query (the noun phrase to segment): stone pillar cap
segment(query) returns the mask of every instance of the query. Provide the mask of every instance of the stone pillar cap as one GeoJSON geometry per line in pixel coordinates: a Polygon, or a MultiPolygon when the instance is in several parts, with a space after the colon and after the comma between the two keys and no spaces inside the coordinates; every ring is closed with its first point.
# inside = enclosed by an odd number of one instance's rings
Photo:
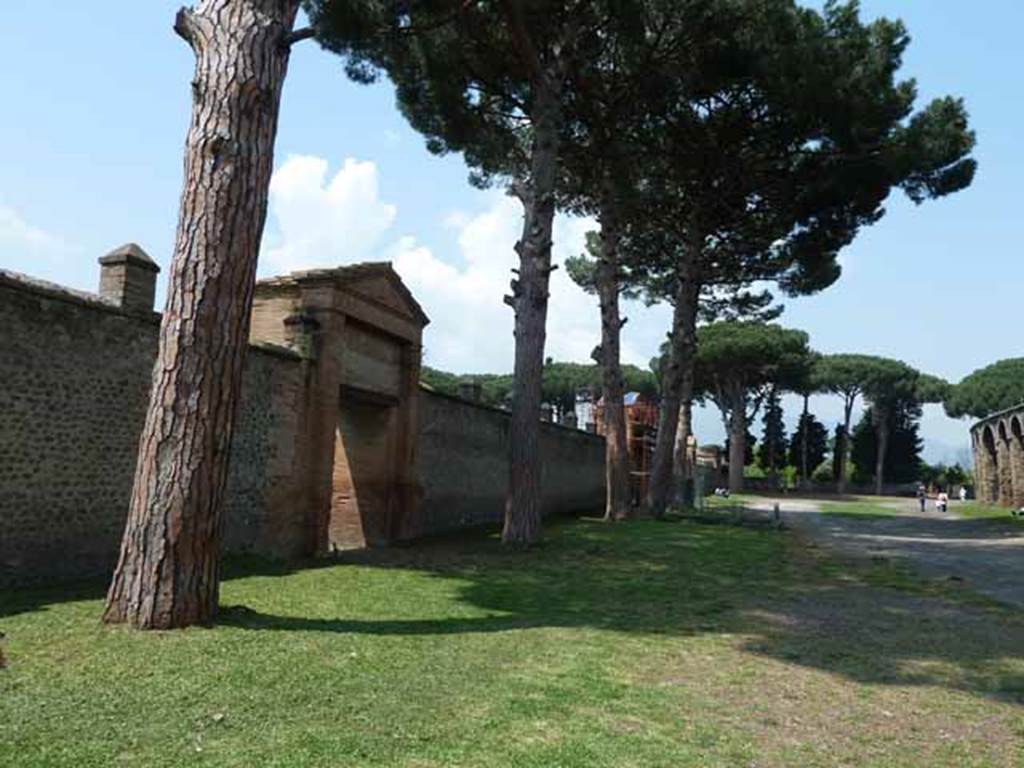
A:
{"type": "Polygon", "coordinates": [[[128,243],[115,249],[98,260],[101,265],[111,265],[128,263],[158,273],[160,272],[160,268],[138,244],[128,243]]]}

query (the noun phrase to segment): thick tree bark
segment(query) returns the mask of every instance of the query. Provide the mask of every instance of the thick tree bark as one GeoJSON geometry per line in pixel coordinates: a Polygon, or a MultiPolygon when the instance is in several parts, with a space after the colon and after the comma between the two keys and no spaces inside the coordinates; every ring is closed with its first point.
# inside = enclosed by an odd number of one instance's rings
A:
{"type": "MultiPolygon", "coordinates": [[[[774,483],[777,482],[777,475],[778,463],[777,456],[779,447],[774,435],[767,435],[767,420],[766,425],[765,434],[763,442],[764,451],[768,457],[768,476],[774,483]]],[[[768,416],[775,404],[778,396],[776,386],[773,384],[766,397],[767,402],[766,415],[766,421],[768,416]]]]}
{"type": "Polygon", "coordinates": [[[180,10],[174,28],[192,47],[196,57],[192,118],[186,142],[184,180],[175,247],[148,412],[141,438],[132,497],[118,564],[109,591],[103,620],[146,628],[171,628],[212,622],[218,603],[221,510],[250,316],[257,258],[265,217],[282,88],[290,55],[285,41],[293,26],[299,0],[201,0],[193,10],[180,10]]]}
{"type": "Polygon", "coordinates": [[[808,466],[809,458],[808,447],[809,411],[809,395],[805,393],[803,396],[803,407],[801,437],[801,474],[804,488],[808,488],[810,484],[809,468],[808,466]]]}
{"type": "Polygon", "coordinates": [[[678,421],[674,460],[674,471],[676,494],[676,502],[681,506],[686,507],[692,505],[693,501],[691,489],[692,474],[691,459],[689,448],[689,439],[693,433],[692,421],[693,377],[684,377],[684,385],[681,394],[681,402],[678,421]]]}
{"type": "Polygon", "coordinates": [[[875,495],[882,496],[884,488],[884,469],[889,439],[889,421],[887,412],[876,407],[873,413],[875,420],[877,443],[877,453],[875,473],[875,495]]]}
{"type": "Polygon", "coordinates": [[[661,407],[659,413],[659,421],[646,502],[650,514],[657,519],[664,517],[672,484],[673,459],[679,413],[685,392],[693,392],[694,356],[696,345],[696,324],[699,286],[694,277],[691,265],[686,264],[681,267],[678,278],[674,306],[669,359],[662,376],[661,407]]]}
{"type": "Polygon", "coordinates": [[[624,381],[621,368],[621,329],[623,324],[619,306],[620,284],[618,247],[619,241],[618,220],[610,190],[605,193],[601,208],[601,252],[596,267],[595,281],[600,303],[602,335],[598,361],[601,367],[606,448],[606,499],[605,520],[611,521],[623,519],[629,515],[631,505],[629,477],[630,466],[624,400],[624,381]]]}
{"type": "Polygon", "coordinates": [[[539,448],[541,404],[541,388],[551,267],[551,254],[560,130],[562,120],[560,79],[551,73],[539,79],[534,93],[533,136],[530,179],[527,184],[516,185],[525,210],[522,239],[516,245],[520,265],[518,277],[512,281],[512,295],[505,298],[515,311],[515,347],[514,380],[510,433],[510,481],[502,540],[506,546],[527,547],[537,542],[541,529],[541,477],[542,459],[539,448]]]}
{"type": "Polygon", "coordinates": [[[731,493],[741,493],[744,488],[744,480],[747,431],[748,426],[747,422],[746,405],[743,397],[734,397],[730,412],[729,427],[729,489],[731,493]]]}
{"type": "MultiPolygon", "coordinates": [[[[842,495],[846,493],[847,485],[848,463],[847,459],[849,450],[850,440],[850,429],[852,417],[852,412],[854,404],[854,398],[847,397],[844,404],[844,412],[843,439],[840,453],[838,459],[839,473],[838,471],[837,490],[838,494],[842,495]]],[[[837,450],[840,450],[840,446],[837,446],[837,450]]]]}

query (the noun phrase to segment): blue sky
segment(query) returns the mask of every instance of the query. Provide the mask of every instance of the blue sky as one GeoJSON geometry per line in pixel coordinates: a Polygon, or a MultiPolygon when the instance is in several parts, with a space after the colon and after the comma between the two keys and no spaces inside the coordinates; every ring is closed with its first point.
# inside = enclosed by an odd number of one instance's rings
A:
{"type": "MultiPolygon", "coordinates": [[[[171,251],[181,177],[181,150],[188,117],[192,53],[170,30],[178,0],[113,0],[103,4],[40,0],[0,4],[0,89],[6,107],[0,125],[0,266],[89,290],[97,284],[96,258],[124,241],[137,241],[164,267],[171,251]]],[[[1024,219],[1017,183],[1024,175],[1024,158],[1019,137],[1024,120],[1024,56],[1019,41],[1024,5],[1010,0],[864,0],[864,15],[901,16],[914,37],[903,71],[918,80],[922,100],[948,93],[965,96],[979,140],[977,181],[967,192],[917,208],[903,199],[890,200],[889,215],[844,253],[845,274],[838,286],[818,296],[789,302],[782,323],[805,329],[821,351],[854,351],[898,357],[952,381],[999,358],[1019,356],[1020,294],[1024,279],[1024,219]]],[[[499,299],[506,285],[519,214],[517,204],[498,193],[470,189],[461,159],[432,157],[398,112],[388,83],[366,88],[346,81],[340,60],[308,42],[296,49],[285,90],[262,273],[370,259],[393,259],[434,320],[426,340],[427,363],[463,371],[504,370],[511,366],[511,318],[499,299]]],[[[549,350],[557,358],[585,360],[599,333],[595,308],[561,276],[554,287],[549,350]]],[[[625,345],[626,358],[642,364],[653,354],[668,325],[665,310],[632,307],[625,345]]],[[[923,427],[931,458],[963,458],[967,427],[929,408],[923,427]]],[[[562,220],[556,233],[556,258],[578,252],[587,222],[562,220]]],[[[830,425],[839,415],[838,402],[816,397],[812,408],[830,425]]],[[[697,422],[703,440],[719,440],[721,428],[712,413],[697,422]]]]}

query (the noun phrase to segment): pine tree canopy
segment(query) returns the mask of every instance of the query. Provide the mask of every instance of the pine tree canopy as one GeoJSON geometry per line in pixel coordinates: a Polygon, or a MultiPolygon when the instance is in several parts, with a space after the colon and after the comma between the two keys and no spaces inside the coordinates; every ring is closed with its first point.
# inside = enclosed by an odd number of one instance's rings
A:
{"type": "Polygon", "coordinates": [[[772,324],[751,322],[719,322],[699,329],[696,362],[696,376],[699,392],[711,399],[725,411],[742,403],[756,410],[772,386],[786,389],[792,382],[804,376],[811,354],[806,333],[772,324]]]}
{"type": "Polygon", "coordinates": [[[1024,357],[999,361],[992,365],[974,372],[952,387],[944,403],[947,414],[953,418],[962,418],[967,416],[982,419],[1001,411],[1024,403],[1024,357]]]}

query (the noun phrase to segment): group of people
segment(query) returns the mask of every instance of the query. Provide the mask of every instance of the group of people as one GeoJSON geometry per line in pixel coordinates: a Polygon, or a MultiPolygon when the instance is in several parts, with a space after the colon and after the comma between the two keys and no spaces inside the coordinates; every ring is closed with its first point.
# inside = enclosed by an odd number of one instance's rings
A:
{"type": "MultiPolygon", "coordinates": [[[[935,503],[937,511],[944,513],[948,512],[949,504],[949,496],[945,489],[940,489],[939,493],[935,497],[935,503]]],[[[925,512],[928,498],[927,488],[923,484],[919,484],[917,492],[917,496],[919,503],[921,512],[925,512]]],[[[968,492],[965,486],[961,486],[959,490],[959,498],[962,503],[967,501],[968,496],[968,492]]]]}

